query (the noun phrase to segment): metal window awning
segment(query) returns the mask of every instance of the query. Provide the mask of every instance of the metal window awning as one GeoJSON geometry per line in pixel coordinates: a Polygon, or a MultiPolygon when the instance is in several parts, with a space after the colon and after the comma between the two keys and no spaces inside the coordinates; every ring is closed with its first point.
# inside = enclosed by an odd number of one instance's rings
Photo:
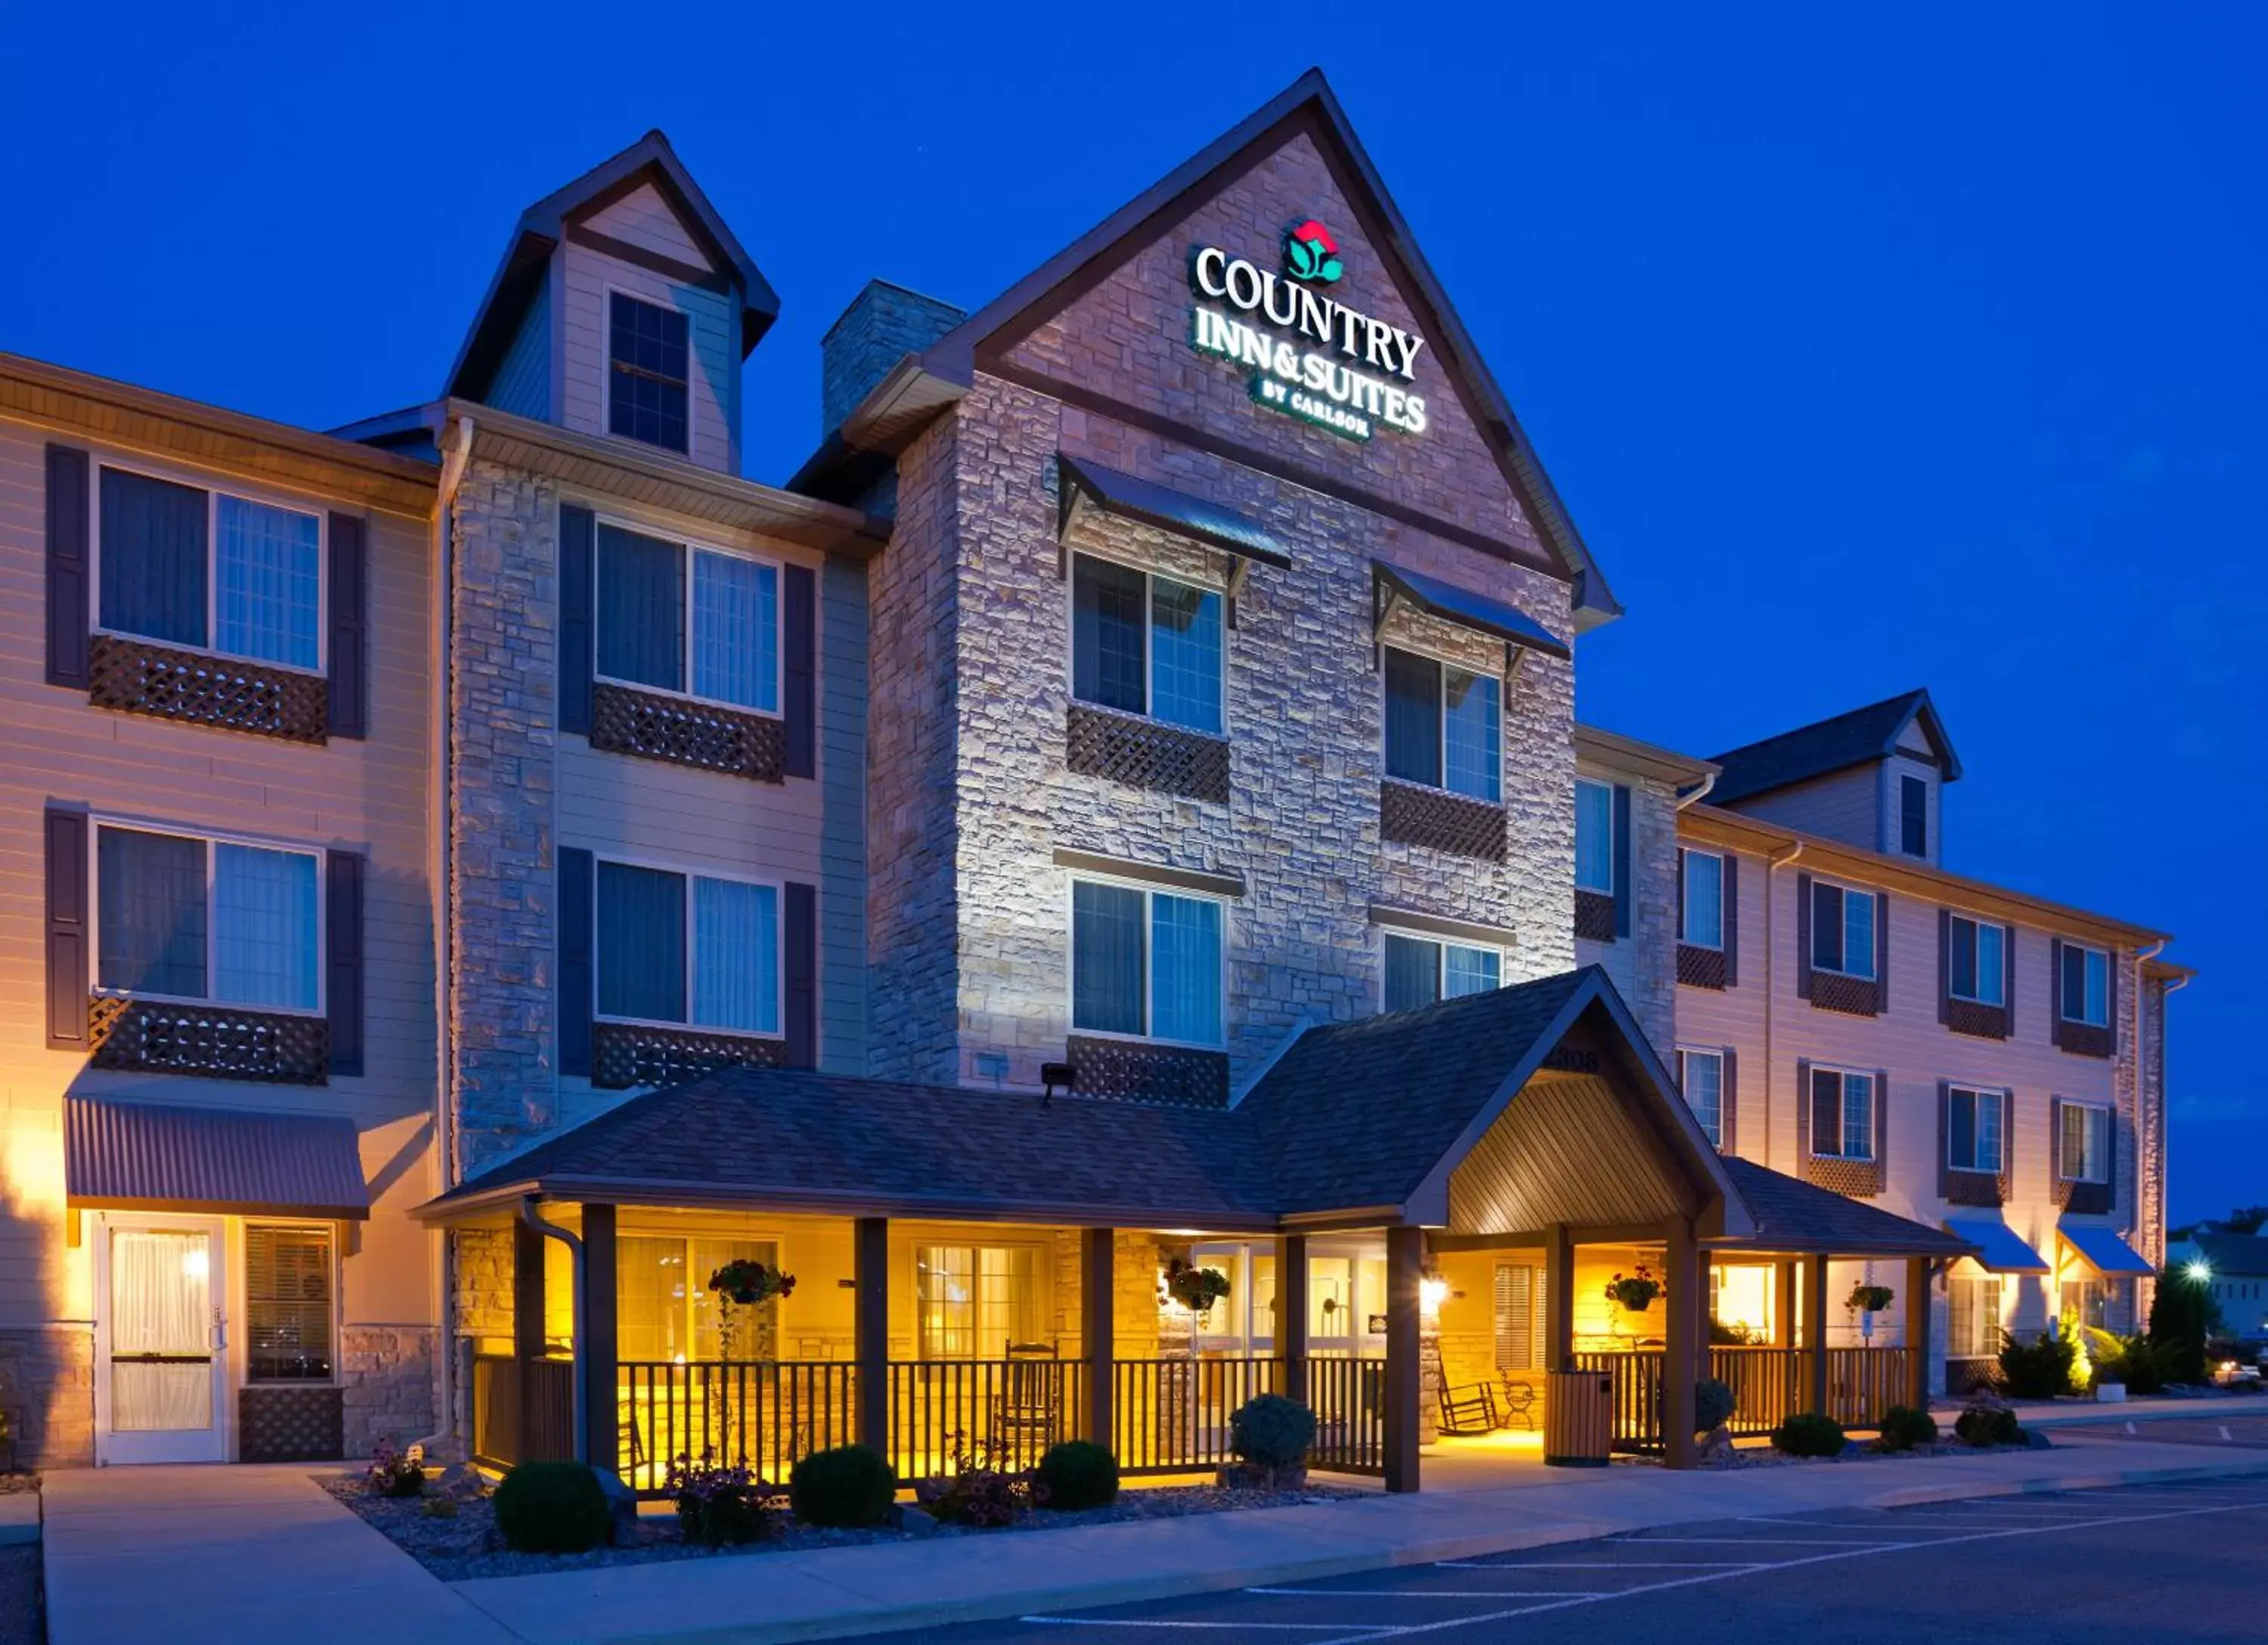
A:
{"type": "Polygon", "coordinates": [[[2103,1278],[2152,1275],[2157,1270],[2137,1252],[2112,1228],[2100,1225],[2079,1224],[2064,1220],[2058,1224],[2060,1239],[2086,1264],[2103,1278]]]}
{"type": "Polygon", "coordinates": [[[297,1216],[330,1220],[366,1220],[370,1210],[355,1126],[342,1117],[138,1103],[69,1095],[65,1106],[66,1204],[71,1207],[297,1216]]]}
{"type": "Polygon", "coordinates": [[[1396,602],[1407,603],[1427,615],[1506,640],[1512,645],[1565,660],[1572,656],[1571,648],[1517,608],[1392,564],[1373,559],[1373,573],[1379,596],[1380,630],[1396,602]]]}
{"type": "Polygon", "coordinates": [[[1947,1231],[1978,1248],[1975,1260],[1989,1272],[2005,1274],[2048,1274],[2051,1265],[1998,1216],[1947,1218],[1944,1222],[1947,1231]]]}
{"type": "Polygon", "coordinates": [[[1121,471],[1060,455],[1060,529],[1068,533],[1083,510],[1089,508],[1180,535],[1244,560],[1286,569],[1293,563],[1285,545],[1255,520],[1211,501],[1121,471]]]}

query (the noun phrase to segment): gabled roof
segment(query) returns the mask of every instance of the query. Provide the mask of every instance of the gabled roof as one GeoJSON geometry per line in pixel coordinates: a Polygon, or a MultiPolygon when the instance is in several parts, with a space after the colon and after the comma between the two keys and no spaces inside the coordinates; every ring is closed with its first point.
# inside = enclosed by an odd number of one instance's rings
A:
{"type": "Polygon", "coordinates": [[[2185,1243],[2193,1246],[2216,1275],[2268,1276],[2268,1237],[2232,1233],[2197,1232],[2185,1243]]]}
{"type": "Polygon", "coordinates": [[[828,494],[829,476],[841,467],[865,479],[858,454],[897,450],[970,387],[981,351],[997,338],[1017,337],[1061,306],[1078,282],[1150,241],[1182,211],[1187,197],[1229,180],[1281,144],[1288,128],[1304,126],[1356,181],[1351,200],[1422,314],[1436,351],[1470,397],[1476,422],[1494,451],[1521,509],[1536,527],[1558,569],[1572,583],[1579,619],[1586,627],[1621,615],[1620,608],[1516,418],[1320,70],[1312,68],[1283,92],[917,355],[908,355],[868,395],[790,484],[828,494]]]}
{"type": "Polygon", "coordinates": [[[1712,756],[1722,771],[1709,796],[1712,803],[1723,806],[1891,756],[1904,729],[1918,717],[1940,760],[1944,781],[1957,780],[1961,766],[1926,690],[1917,690],[1712,756]]]}
{"type": "Polygon", "coordinates": [[[1727,1156],[1723,1164],[1756,1221],[1755,1236],[1738,1243],[1752,1249],[1855,1256],[1889,1255],[1960,1258],[1977,1249],[1967,1241],[1735,1156],[1727,1156]]]}
{"type": "Polygon", "coordinates": [[[480,306],[443,387],[443,395],[481,398],[544,277],[549,257],[572,225],[650,182],[660,190],[719,269],[727,269],[741,301],[740,345],[743,356],[753,348],[778,313],[778,299],[757,267],[680,161],[663,133],[657,129],[524,211],[504,257],[480,306]]]}

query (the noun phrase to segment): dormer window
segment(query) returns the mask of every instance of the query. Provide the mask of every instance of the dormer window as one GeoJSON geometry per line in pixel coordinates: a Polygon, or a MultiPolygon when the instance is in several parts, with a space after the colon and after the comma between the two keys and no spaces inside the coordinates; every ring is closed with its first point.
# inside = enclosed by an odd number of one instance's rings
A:
{"type": "Polygon", "coordinates": [[[609,293],[608,427],[610,433],[682,454],[688,452],[688,332],[686,314],[615,291],[609,293]]]}

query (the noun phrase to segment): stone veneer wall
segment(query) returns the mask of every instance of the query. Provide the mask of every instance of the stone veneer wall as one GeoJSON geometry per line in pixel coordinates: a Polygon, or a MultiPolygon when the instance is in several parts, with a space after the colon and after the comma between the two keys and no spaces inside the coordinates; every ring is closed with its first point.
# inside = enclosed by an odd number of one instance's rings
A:
{"type": "MultiPolygon", "coordinates": [[[[2168,986],[2164,981],[2145,977],[2139,987],[2146,992],[2139,1058],[2137,1149],[2139,1250],[2161,1267],[2165,1259],[2166,1228],[2165,1175],[2167,1162],[2165,1067],[2168,986]]],[[[2146,1280],[2138,1305],[2146,1317],[2150,1285],[2146,1280]]]]}
{"type": "MultiPolygon", "coordinates": [[[[51,1324],[0,1329],[0,1407],[13,1428],[13,1465],[20,1468],[92,1465],[93,1459],[93,1338],[91,1325],[51,1324]]],[[[0,1466],[10,1463],[7,1448],[0,1446],[0,1466]]]]}
{"type": "Polygon", "coordinates": [[[342,1394],[344,1456],[350,1460],[368,1457],[381,1439],[402,1445],[433,1433],[441,1427],[436,1414],[438,1328],[424,1326],[393,1325],[349,1325],[342,1331],[339,1371],[342,1394]]]}

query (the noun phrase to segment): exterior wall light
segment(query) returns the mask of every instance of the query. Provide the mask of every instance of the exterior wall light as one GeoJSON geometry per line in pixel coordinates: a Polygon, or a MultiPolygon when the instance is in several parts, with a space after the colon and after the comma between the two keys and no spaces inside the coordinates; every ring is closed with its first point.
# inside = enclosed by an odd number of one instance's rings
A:
{"type": "Polygon", "coordinates": [[[1449,1288],[1447,1281],[1437,1277],[1428,1277],[1420,1280],[1419,1296],[1422,1312],[1436,1314],[1447,1296],[1449,1288]]]}

